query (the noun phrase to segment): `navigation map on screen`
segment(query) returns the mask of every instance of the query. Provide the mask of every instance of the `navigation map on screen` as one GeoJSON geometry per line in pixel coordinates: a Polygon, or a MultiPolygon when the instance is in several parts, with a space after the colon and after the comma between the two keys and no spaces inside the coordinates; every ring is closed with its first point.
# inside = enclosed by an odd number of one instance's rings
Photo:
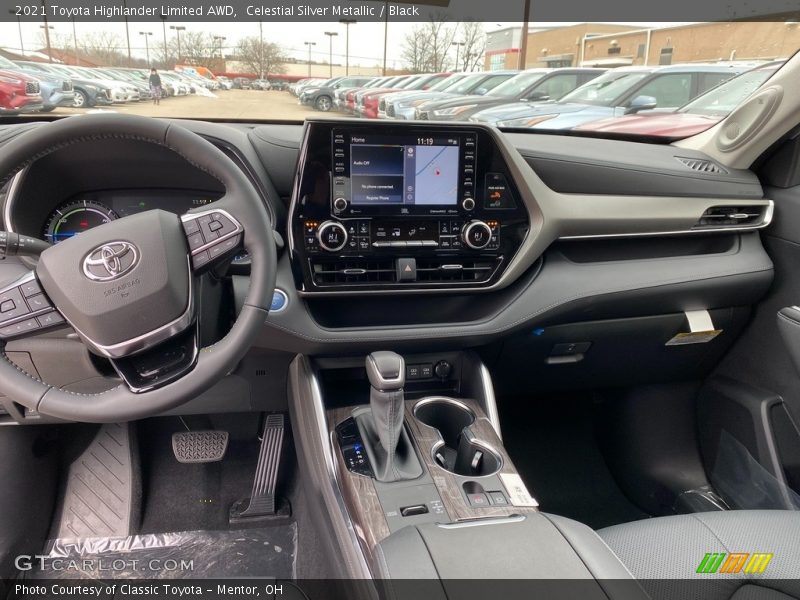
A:
{"type": "Polygon", "coordinates": [[[400,143],[371,143],[351,143],[351,163],[350,167],[351,189],[351,201],[353,205],[456,205],[458,198],[459,170],[459,148],[457,139],[447,139],[419,138],[416,144],[400,143]]]}

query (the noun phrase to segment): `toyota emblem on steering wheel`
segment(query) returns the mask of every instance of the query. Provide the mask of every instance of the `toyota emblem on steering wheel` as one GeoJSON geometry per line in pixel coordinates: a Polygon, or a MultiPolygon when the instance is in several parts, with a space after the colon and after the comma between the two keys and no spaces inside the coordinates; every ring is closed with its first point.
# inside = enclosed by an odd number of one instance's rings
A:
{"type": "Polygon", "coordinates": [[[94,249],[83,261],[83,272],[89,279],[102,282],[114,280],[128,273],[138,262],[139,254],[136,247],[131,243],[123,241],[116,241],[105,244],[94,249]]]}

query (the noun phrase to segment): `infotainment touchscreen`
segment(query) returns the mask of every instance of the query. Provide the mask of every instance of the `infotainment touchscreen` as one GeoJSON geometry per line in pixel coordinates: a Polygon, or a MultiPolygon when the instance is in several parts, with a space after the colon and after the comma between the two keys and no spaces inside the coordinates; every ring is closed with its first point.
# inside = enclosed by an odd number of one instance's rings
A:
{"type": "Polygon", "coordinates": [[[354,206],[363,205],[454,205],[458,202],[459,170],[459,138],[416,137],[412,139],[381,136],[368,136],[352,135],[350,141],[350,170],[351,202],[354,206]]]}

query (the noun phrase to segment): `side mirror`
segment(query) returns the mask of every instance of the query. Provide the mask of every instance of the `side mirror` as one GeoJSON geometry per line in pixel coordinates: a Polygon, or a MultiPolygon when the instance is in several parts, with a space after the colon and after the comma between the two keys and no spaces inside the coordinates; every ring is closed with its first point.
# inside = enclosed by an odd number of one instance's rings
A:
{"type": "Polygon", "coordinates": [[[535,92],[522,100],[533,102],[545,101],[550,99],[550,97],[547,93],[541,92],[535,92]]]}
{"type": "Polygon", "coordinates": [[[634,98],[626,109],[624,114],[635,114],[644,110],[651,110],[657,108],[657,100],[655,97],[642,95],[634,98]]]}

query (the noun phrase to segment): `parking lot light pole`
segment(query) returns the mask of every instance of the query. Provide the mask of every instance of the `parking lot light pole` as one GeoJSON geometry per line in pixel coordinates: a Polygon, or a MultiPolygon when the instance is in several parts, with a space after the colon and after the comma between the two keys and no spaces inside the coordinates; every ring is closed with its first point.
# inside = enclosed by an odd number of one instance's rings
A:
{"type": "Polygon", "coordinates": [[[160,18],[162,21],[163,36],[164,52],[164,67],[165,69],[169,67],[169,54],[166,29],[166,23],[167,17],[164,13],[160,14],[160,18]]]}
{"type": "Polygon", "coordinates": [[[451,42],[451,46],[455,46],[456,48],[456,57],[454,71],[458,71],[459,56],[460,48],[461,47],[465,45],[465,43],[463,42],[451,42]]]}
{"type": "Polygon", "coordinates": [[[181,49],[180,36],[180,32],[186,30],[186,26],[170,26],[170,29],[175,30],[176,34],[177,42],[177,48],[178,54],[176,64],[181,62],[181,49]]]}
{"type": "Polygon", "coordinates": [[[50,36],[49,32],[55,28],[51,25],[40,25],[39,27],[44,30],[46,39],[47,51],[49,62],[52,63],[52,56],[50,40],[50,36]]]}
{"type": "Polygon", "coordinates": [[[354,19],[340,19],[339,23],[346,25],[346,75],[349,75],[349,26],[358,22],[354,19]]]}
{"type": "Polygon", "coordinates": [[[139,34],[145,38],[147,67],[150,67],[149,43],[149,36],[153,36],[152,32],[139,32],[139,34]]]}
{"type": "Polygon", "coordinates": [[[9,10],[9,14],[16,16],[18,24],[19,35],[20,49],[20,53],[24,58],[24,48],[22,30],[21,24],[21,20],[15,9],[9,10]]]}
{"type": "Polygon", "coordinates": [[[312,42],[306,41],[304,43],[308,48],[308,76],[311,77],[311,56],[312,46],[316,46],[316,42],[312,42]]]}
{"type": "Polygon", "coordinates": [[[41,4],[43,11],[43,15],[44,25],[39,27],[44,29],[45,33],[46,42],[48,58],[48,62],[51,63],[53,62],[51,50],[50,36],[49,31],[54,28],[48,24],[47,17],[47,7],[46,0],[41,0],[41,4]]]}
{"type": "Polygon", "coordinates": [[[329,37],[329,78],[333,78],[332,71],[332,43],[333,37],[338,36],[338,32],[325,31],[324,34],[329,37]]]}

